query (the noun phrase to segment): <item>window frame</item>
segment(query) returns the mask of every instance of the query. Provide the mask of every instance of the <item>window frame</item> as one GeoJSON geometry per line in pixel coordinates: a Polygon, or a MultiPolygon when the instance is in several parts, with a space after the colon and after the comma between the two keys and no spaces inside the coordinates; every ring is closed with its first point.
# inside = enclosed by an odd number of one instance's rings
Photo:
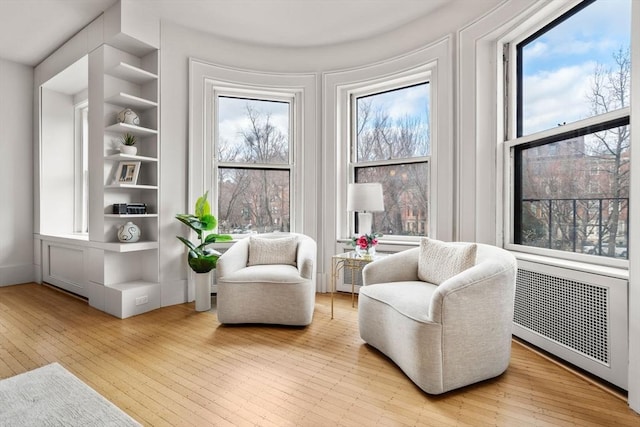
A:
{"type": "Polygon", "coordinates": [[[626,124],[630,126],[630,107],[626,107],[573,122],[554,128],[522,135],[522,88],[519,84],[522,80],[522,62],[519,45],[536,38],[555,26],[560,24],[597,0],[586,0],[582,2],[573,2],[547,16],[546,20],[535,22],[532,27],[524,31],[517,29],[518,33],[502,40],[504,69],[501,81],[506,95],[504,106],[505,112],[503,152],[504,164],[503,176],[506,191],[503,218],[503,227],[504,247],[509,250],[552,258],[578,262],[600,266],[628,269],[629,260],[544,248],[528,246],[517,243],[516,236],[518,217],[522,210],[515,205],[519,199],[518,192],[520,188],[516,155],[518,151],[559,141],[571,136],[588,134],[606,127],[610,124],[626,124]]]}
{"type": "MultiPolygon", "coordinates": [[[[297,191],[296,151],[302,137],[300,129],[300,115],[301,93],[296,90],[284,90],[280,88],[260,87],[240,87],[236,85],[208,80],[205,83],[205,97],[207,106],[205,114],[205,132],[209,156],[211,163],[209,170],[208,186],[212,199],[216,203],[211,203],[212,212],[219,220],[218,203],[220,192],[218,184],[219,174],[219,169],[278,170],[286,170],[289,174],[289,228],[293,233],[296,222],[297,191]],[[289,141],[288,163],[275,163],[271,164],[259,163],[229,162],[221,162],[218,156],[218,141],[219,97],[228,97],[251,100],[285,102],[289,104],[289,141]]],[[[247,234],[237,234],[230,233],[234,239],[245,238],[247,234]]]]}
{"type": "MultiPolygon", "coordinates": [[[[365,82],[357,87],[347,91],[348,107],[348,128],[346,145],[348,152],[346,156],[347,162],[347,180],[345,188],[351,183],[356,183],[356,169],[371,167],[418,164],[425,163],[430,177],[428,191],[427,216],[426,236],[432,235],[433,229],[432,225],[431,202],[433,195],[434,172],[432,166],[432,160],[435,148],[433,126],[434,115],[432,113],[434,105],[433,88],[433,76],[431,70],[427,70],[398,78],[392,78],[381,82],[369,83],[365,82]],[[420,85],[425,83],[429,85],[429,122],[430,154],[425,156],[357,162],[357,102],[359,98],[375,95],[420,85]]],[[[387,241],[408,242],[418,242],[422,236],[413,236],[396,234],[392,235],[384,234],[383,239],[387,241]]],[[[349,236],[356,235],[357,217],[352,211],[346,216],[347,222],[346,229],[349,236]]]]}
{"type": "Polygon", "coordinates": [[[88,235],[89,231],[89,217],[88,206],[89,202],[88,171],[89,130],[88,113],[89,106],[88,99],[78,103],[74,107],[74,209],[73,230],[75,234],[84,235],[88,235]]]}

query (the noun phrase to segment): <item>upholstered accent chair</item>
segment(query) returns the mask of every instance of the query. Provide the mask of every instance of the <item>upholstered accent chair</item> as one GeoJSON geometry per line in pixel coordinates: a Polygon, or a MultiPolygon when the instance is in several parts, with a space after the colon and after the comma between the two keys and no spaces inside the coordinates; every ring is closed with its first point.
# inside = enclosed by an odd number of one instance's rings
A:
{"type": "Polygon", "coordinates": [[[449,249],[473,248],[469,265],[453,267],[461,270],[452,276],[435,278],[436,284],[421,280],[425,270],[446,270],[461,259],[450,253],[429,263],[429,254],[425,254],[424,247],[407,250],[381,259],[367,265],[363,270],[363,285],[359,297],[359,331],[363,340],[389,357],[416,385],[429,394],[439,394],[500,375],[507,369],[510,360],[516,272],[515,256],[500,248],[483,244],[445,243],[449,249]]]}
{"type": "Polygon", "coordinates": [[[316,260],[317,248],[315,240],[306,235],[294,233],[268,233],[248,237],[233,244],[217,261],[217,317],[222,324],[255,323],[305,326],[312,322],[315,304],[316,282],[316,260]]]}

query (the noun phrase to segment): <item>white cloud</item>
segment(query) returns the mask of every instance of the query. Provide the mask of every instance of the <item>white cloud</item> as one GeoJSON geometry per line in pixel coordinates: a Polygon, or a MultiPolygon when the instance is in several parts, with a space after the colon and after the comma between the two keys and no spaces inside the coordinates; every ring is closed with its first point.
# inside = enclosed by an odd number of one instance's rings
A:
{"type": "Polygon", "coordinates": [[[524,78],[525,91],[523,100],[525,107],[524,114],[525,134],[555,127],[560,123],[567,122],[572,122],[589,116],[590,108],[587,98],[594,67],[593,63],[588,62],[578,66],[564,67],[552,72],[543,72],[524,78]]]}
{"type": "Polygon", "coordinates": [[[549,54],[549,47],[547,43],[540,41],[536,41],[528,46],[526,50],[526,56],[527,60],[535,59],[542,57],[547,57],[549,54]]]}
{"type": "Polygon", "coordinates": [[[270,113],[270,123],[287,136],[289,132],[288,126],[289,120],[287,104],[279,102],[260,101],[243,99],[225,98],[221,98],[219,103],[218,132],[218,137],[223,140],[233,145],[243,143],[242,130],[246,129],[250,126],[250,122],[247,116],[247,104],[265,116],[270,113]]]}

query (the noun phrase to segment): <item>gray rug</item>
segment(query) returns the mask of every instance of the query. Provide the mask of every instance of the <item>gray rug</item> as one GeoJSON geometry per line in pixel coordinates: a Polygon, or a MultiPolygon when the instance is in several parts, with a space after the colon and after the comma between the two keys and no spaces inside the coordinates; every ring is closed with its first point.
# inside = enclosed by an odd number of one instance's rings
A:
{"type": "Polygon", "coordinates": [[[43,367],[0,381],[0,426],[135,426],[141,426],[136,421],[68,371],[56,362],[43,367]]]}

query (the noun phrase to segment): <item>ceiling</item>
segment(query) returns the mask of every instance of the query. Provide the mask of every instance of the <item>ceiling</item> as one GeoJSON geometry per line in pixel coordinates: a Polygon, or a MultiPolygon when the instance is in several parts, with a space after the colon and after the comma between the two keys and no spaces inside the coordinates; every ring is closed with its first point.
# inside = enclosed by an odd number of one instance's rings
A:
{"type": "MultiPolygon", "coordinates": [[[[163,21],[169,21],[196,29],[239,41],[277,46],[301,47],[334,44],[370,37],[398,28],[416,19],[431,13],[454,0],[123,0],[149,6],[149,13],[156,15],[163,21]]],[[[116,0],[0,0],[0,58],[28,65],[35,66],[67,40],[113,4],[116,0]]]]}

